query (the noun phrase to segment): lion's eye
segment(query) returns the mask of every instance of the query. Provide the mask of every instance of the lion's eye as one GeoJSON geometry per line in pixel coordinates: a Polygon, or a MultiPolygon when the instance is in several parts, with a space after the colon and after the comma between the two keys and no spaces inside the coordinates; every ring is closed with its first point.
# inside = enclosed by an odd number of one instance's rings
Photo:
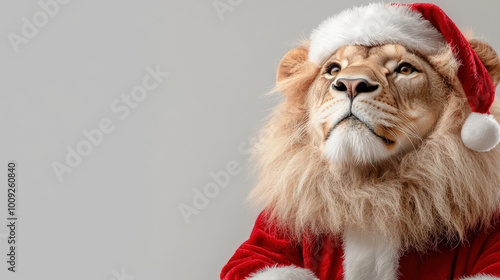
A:
{"type": "Polygon", "coordinates": [[[341,66],[335,63],[331,65],[328,68],[327,73],[331,75],[337,75],[341,70],[341,66]]]}
{"type": "Polygon", "coordinates": [[[415,69],[411,64],[407,63],[402,63],[401,66],[400,64],[396,70],[396,72],[400,73],[404,75],[408,75],[414,72],[415,70],[415,69]]]}

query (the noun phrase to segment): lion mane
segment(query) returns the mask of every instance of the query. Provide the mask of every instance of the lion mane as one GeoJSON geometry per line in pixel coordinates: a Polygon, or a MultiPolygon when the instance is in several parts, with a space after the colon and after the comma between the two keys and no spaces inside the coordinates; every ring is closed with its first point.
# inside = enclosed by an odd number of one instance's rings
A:
{"type": "MultiPolygon", "coordinates": [[[[461,141],[460,132],[461,126],[471,111],[457,76],[458,63],[453,57],[450,47],[443,49],[439,54],[427,58],[443,79],[443,85],[432,90],[446,91],[447,99],[442,101],[444,107],[434,128],[417,148],[375,165],[360,166],[334,163],[327,161],[320,147],[315,143],[313,134],[306,130],[308,112],[304,96],[314,87],[309,87],[319,72],[305,59],[297,65],[280,65],[284,68],[296,73],[278,83],[277,90],[285,93],[291,90],[303,91],[303,95],[288,96],[277,107],[259,134],[259,141],[254,150],[254,159],[259,174],[257,185],[250,195],[281,228],[298,241],[307,233],[318,235],[340,235],[348,228],[356,228],[368,231],[376,231],[385,236],[403,250],[410,248],[421,250],[436,246],[440,242],[456,242],[464,239],[469,231],[488,227],[496,217],[499,208],[500,164],[500,147],[484,153],[467,149],[461,141]]],[[[499,81],[498,57],[490,47],[476,40],[469,40],[490,73],[496,85],[499,81]]],[[[500,117],[500,105],[495,102],[490,111],[496,118],[500,117]]],[[[307,50],[308,46],[303,44],[302,49],[307,50]]],[[[294,55],[299,60],[300,52],[294,55]]]]}

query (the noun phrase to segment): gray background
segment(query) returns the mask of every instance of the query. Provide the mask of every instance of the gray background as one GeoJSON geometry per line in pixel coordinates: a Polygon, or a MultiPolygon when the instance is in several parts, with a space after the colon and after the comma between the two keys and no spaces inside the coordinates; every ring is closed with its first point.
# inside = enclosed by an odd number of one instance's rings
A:
{"type": "MultiPolygon", "coordinates": [[[[60,11],[26,44],[21,45],[16,55],[7,36],[11,32],[20,33],[24,17],[30,18],[41,9],[36,0],[25,1],[2,1],[0,5],[0,60],[1,119],[0,182],[6,187],[6,162],[14,158],[18,163],[19,189],[18,270],[16,274],[7,272],[5,261],[0,266],[0,279],[118,279],[120,274],[134,276],[136,280],[157,279],[218,279],[219,271],[236,249],[248,236],[258,211],[244,201],[255,180],[248,162],[248,140],[277,101],[264,95],[273,87],[276,68],[282,56],[300,39],[305,38],[320,21],[343,9],[370,1],[273,1],[219,0],[233,6],[220,17],[212,1],[120,0],[74,0],[60,7],[60,11]],[[58,180],[51,165],[55,161],[63,163],[67,146],[74,147],[83,140],[82,129],[96,129],[100,120],[107,117],[117,126],[71,173],[64,174],[62,183],[58,180]],[[170,75],[135,108],[126,119],[121,120],[109,109],[112,102],[141,83],[148,67],[158,65],[170,75]],[[230,183],[186,224],[179,210],[181,203],[191,205],[196,191],[213,181],[209,174],[223,170],[233,161],[240,165],[242,172],[230,178],[230,183]]],[[[469,1],[433,1],[441,6],[460,27],[471,27],[500,51],[499,18],[500,1],[495,0],[469,1]]],[[[6,191],[0,191],[0,260],[4,260],[6,252],[6,191]]]]}

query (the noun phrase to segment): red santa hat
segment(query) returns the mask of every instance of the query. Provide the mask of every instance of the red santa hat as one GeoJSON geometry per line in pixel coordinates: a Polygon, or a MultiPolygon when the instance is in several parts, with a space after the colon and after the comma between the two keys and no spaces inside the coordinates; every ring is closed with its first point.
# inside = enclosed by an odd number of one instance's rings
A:
{"type": "Polygon", "coordinates": [[[495,96],[495,87],[486,69],[464,36],[450,18],[438,7],[432,4],[417,3],[408,5],[394,4],[389,5],[380,3],[351,9],[343,12],[322,22],[312,33],[308,60],[320,66],[339,48],[346,45],[358,45],[373,46],[387,44],[403,44],[407,49],[427,55],[436,54],[445,44],[449,44],[453,50],[455,57],[461,64],[457,72],[472,111],[463,125],[461,135],[463,143],[469,148],[476,151],[488,151],[495,147],[500,141],[500,126],[489,112],[495,96]]]}

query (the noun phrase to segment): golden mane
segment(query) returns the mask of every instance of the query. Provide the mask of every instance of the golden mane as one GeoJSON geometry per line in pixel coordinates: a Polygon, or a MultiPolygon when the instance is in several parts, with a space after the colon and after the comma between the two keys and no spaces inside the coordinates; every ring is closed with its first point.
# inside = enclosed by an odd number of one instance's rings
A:
{"type": "MultiPolygon", "coordinates": [[[[278,106],[268,123],[260,132],[260,140],[254,149],[254,157],[259,173],[258,182],[250,196],[266,209],[271,218],[276,220],[282,229],[299,241],[306,231],[316,235],[341,235],[344,230],[351,227],[376,231],[389,238],[402,249],[414,248],[421,251],[442,241],[462,240],[469,230],[489,226],[499,207],[500,173],[500,147],[484,153],[471,151],[463,145],[460,135],[461,126],[471,111],[456,75],[456,64],[450,48],[436,56],[428,59],[447,82],[445,86],[434,89],[447,91],[447,99],[443,101],[444,109],[433,131],[416,149],[375,166],[350,166],[328,162],[319,146],[313,144],[312,136],[305,132],[300,138],[294,136],[304,127],[308,117],[304,101],[288,98],[278,106]]],[[[284,88],[292,86],[295,82],[309,79],[314,72],[309,65],[305,65],[303,75],[295,75],[277,86],[284,88]]],[[[495,102],[491,111],[498,120],[500,116],[500,105],[495,102]]]]}

